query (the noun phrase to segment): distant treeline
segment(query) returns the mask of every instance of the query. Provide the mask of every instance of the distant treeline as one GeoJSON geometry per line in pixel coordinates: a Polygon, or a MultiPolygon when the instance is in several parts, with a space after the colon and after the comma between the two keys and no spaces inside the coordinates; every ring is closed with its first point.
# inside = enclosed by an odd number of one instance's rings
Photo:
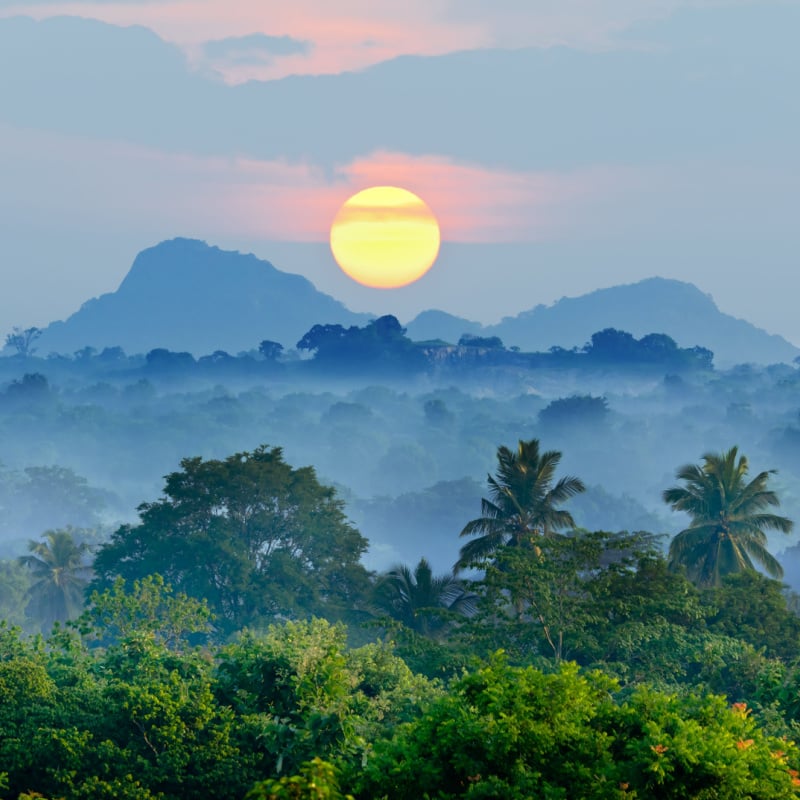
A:
{"type": "MultiPolygon", "coordinates": [[[[244,374],[270,369],[345,374],[412,374],[433,371],[458,371],[463,368],[492,367],[519,369],[609,369],[666,369],[672,372],[713,369],[713,352],[703,347],[681,348],[669,335],[654,332],[638,339],[628,332],[610,328],[594,333],[582,348],[551,347],[549,351],[527,353],[514,346],[506,347],[499,337],[486,337],[464,334],[455,345],[441,340],[412,341],[395,316],[387,315],[371,321],[363,327],[332,324],[316,324],[297,342],[295,350],[287,352],[280,343],[265,339],[253,350],[234,355],[221,350],[196,358],[190,353],[157,348],[144,355],[129,356],[119,347],[108,347],[99,352],[89,345],[69,355],[49,354],[47,361],[104,367],[115,370],[135,369],[153,373],[214,373],[229,372],[244,374]]],[[[7,335],[6,347],[16,352],[14,359],[33,359],[35,353],[36,329],[7,335]]]]}

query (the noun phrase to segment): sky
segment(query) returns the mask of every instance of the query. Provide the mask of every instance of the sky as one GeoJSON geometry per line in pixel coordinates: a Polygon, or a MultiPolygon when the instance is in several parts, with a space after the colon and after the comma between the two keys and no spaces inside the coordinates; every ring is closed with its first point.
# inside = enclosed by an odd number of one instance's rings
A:
{"type": "Polygon", "coordinates": [[[337,0],[83,0],[0,0],[0,333],[66,317],[91,297],[117,289],[138,251],[175,236],[195,237],[220,247],[254,253],[286,271],[300,273],[354,310],[395,314],[406,323],[422,310],[436,307],[486,324],[559,298],[658,275],[691,282],[712,295],[722,309],[800,344],[796,298],[800,293],[800,48],[800,0],[337,0]],[[439,260],[423,279],[403,289],[379,290],[357,285],[337,268],[327,244],[331,220],[349,195],[373,185],[398,185],[420,194],[440,221],[443,242],[439,260]]]}

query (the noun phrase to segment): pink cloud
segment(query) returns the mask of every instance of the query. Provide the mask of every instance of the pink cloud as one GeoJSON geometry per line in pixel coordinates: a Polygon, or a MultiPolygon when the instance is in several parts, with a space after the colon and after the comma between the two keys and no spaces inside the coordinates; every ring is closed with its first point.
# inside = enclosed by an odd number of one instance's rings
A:
{"type": "Polygon", "coordinates": [[[433,55],[482,46],[488,41],[482,26],[472,21],[460,24],[438,19],[432,11],[435,5],[412,0],[401,11],[384,4],[345,0],[332,4],[311,0],[177,0],[159,3],[94,3],[77,1],[25,7],[23,3],[6,11],[6,15],[20,13],[41,18],[61,14],[91,17],[119,25],[144,25],[155,31],[159,36],[184,48],[196,67],[208,66],[202,61],[202,43],[208,40],[261,32],[273,36],[285,35],[312,42],[314,46],[309,56],[291,56],[262,67],[221,67],[227,79],[234,82],[255,78],[265,80],[292,74],[317,74],[359,69],[403,54],[433,55]]]}
{"type": "Polygon", "coordinates": [[[19,5],[7,8],[2,15],[24,14],[40,18],[60,14],[97,18],[116,25],[146,25],[168,41],[181,45],[196,68],[217,67],[229,82],[278,78],[290,74],[320,74],[359,69],[403,54],[434,55],[475,48],[567,45],[593,49],[612,46],[615,35],[637,21],[666,16],[678,7],[734,2],[729,0],[614,0],[599,4],[594,0],[407,0],[403,4],[345,0],[334,3],[311,0],[170,0],[159,2],[95,2],[63,0],[29,6],[20,0],[19,5]],[[251,34],[257,32],[275,36],[285,35],[315,43],[310,54],[289,56],[264,65],[234,66],[204,61],[201,44],[208,40],[251,34]]]}
{"type": "Polygon", "coordinates": [[[289,241],[327,241],[330,224],[343,201],[356,192],[373,185],[397,185],[415,192],[427,202],[440,222],[443,240],[455,242],[511,242],[547,240],[571,235],[596,223],[597,210],[616,194],[639,190],[644,179],[626,168],[593,168],[567,173],[516,173],[457,163],[445,157],[414,157],[403,154],[378,152],[340,167],[332,174],[312,164],[167,153],[123,143],[0,127],[3,150],[0,166],[5,162],[31,179],[17,183],[18,192],[6,198],[16,212],[27,210],[37,217],[56,215],[63,222],[80,225],[88,220],[111,229],[140,229],[156,235],[174,235],[179,232],[210,238],[220,236],[289,241]]]}
{"type": "Polygon", "coordinates": [[[341,204],[354,193],[373,185],[397,185],[414,192],[425,200],[439,220],[444,240],[458,242],[494,242],[537,241],[562,236],[587,219],[587,208],[638,183],[634,174],[625,169],[593,168],[571,173],[516,173],[461,164],[439,157],[414,157],[402,154],[380,152],[341,167],[332,178],[307,166],[239,161],[240,173],[248,176],[247,182],[237,180],[227,186],[226,202],[234,211],[230,216],[246,235],[291,240],[326,241],[330,224],[341,204]]]}

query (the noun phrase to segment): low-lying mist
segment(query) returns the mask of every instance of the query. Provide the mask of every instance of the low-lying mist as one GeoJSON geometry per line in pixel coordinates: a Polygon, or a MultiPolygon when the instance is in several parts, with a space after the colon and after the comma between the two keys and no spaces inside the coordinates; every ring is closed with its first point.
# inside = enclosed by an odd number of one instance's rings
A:
{"type": "MultiPolygon", "coordinates": [[[[698,462],[702,454],[738,445],[756,471],[778,468],[774,481],[785,515],[800,518],[800,447],[799,371],[790,366],[740,366],[730,370],[696,369],[671,374],[663,369],[608,363],[587,368],[574,362],[538,368],[489,362],[456,365],[434,372],[398,374],[354,370],[350,375],[298,367],[293,354],[270,360],[254,352],[245,360],[219,356],[189,370],[179,359],[148,360],[117,353],[81,352],[72,357],[0,359],[1,506],[0,545],[5,555],[17,555],[47,528],[70,526],[102,532],[136,518],[137,505],[160,497],[164,477],[186,457],[220,458],[264,444],[281,447],[289,464],[314,466],[321,480],[336,487],[351,518],[372,544],[365,563],[374,570],[427,557],[437,570],[448,570],[457,558],[463,524],[477,516],[499,444],[514,446],[519,439],[539,438],[543,448],[562,452],[561,473],[579,477],[590,488],[568,504],[578,525],[591,530],[641,530],[675,534],[685,521],[662,503],[662,490],[674,484],[677,467],[698,462]]],[[[792,539],[774,538],[772,551],[786,548],[792,539]]]]}

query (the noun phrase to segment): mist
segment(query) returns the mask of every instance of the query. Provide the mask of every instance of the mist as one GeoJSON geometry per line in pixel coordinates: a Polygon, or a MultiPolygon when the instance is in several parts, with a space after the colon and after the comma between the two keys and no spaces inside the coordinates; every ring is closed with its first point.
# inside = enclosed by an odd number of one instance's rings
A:
{"type": "MultiPolygon", "coordinates": [[[[589,489],[569,503],[577,526],[589,530],[636,531],[675,535],[687,521],[664,505],[661,492],[674,484],[677,468],[737,444],[755,470],[778,469],[773,481],[786,516],[798,517],[800,408],[795,397],[800,375],[795,365],[741,365],[718,371],[704,350],[699,361],[592,357],[592,341],[581,351],[553,347],[548,353],[524,354],[493,341],[465,337],[460,345],[411,342],[394,321],[384,332],[397,350],[388,351],[360,339],[355,351],[331,349],[318,329],[307,350],[285,350],[268,342],[236,356],[220,351],[201,357],[161,349],[129,356],[119,348],[85,348],[70,355],[16,355],[0,359],[0,402],[3,443],[0,502],[5,511],[0,547],[6,556],[18,555],[46,529],[72,526],[100,539],[120,523],[136,521],[138,505],[160,498],[164,479],[185,457],[221,458],[265,445],[281,447],[289,464],[314,467],[321,482],[335,487],[351,520],[371,543],[364,564],[379,572],[397,563],[415,563],[424,555],[438,571],[449,571],[457,559],[464,525],[479,514],[487,477],[495,469],[497,447],[536,437],[544,449],[562,452],[561,472],[580,478],[589,489]]],[[[787,549],[795,540],[776,533],[770,543],[773,552],[787,549]]],[[[374,322],[354,332],[378,329],[374,322]]]]}

